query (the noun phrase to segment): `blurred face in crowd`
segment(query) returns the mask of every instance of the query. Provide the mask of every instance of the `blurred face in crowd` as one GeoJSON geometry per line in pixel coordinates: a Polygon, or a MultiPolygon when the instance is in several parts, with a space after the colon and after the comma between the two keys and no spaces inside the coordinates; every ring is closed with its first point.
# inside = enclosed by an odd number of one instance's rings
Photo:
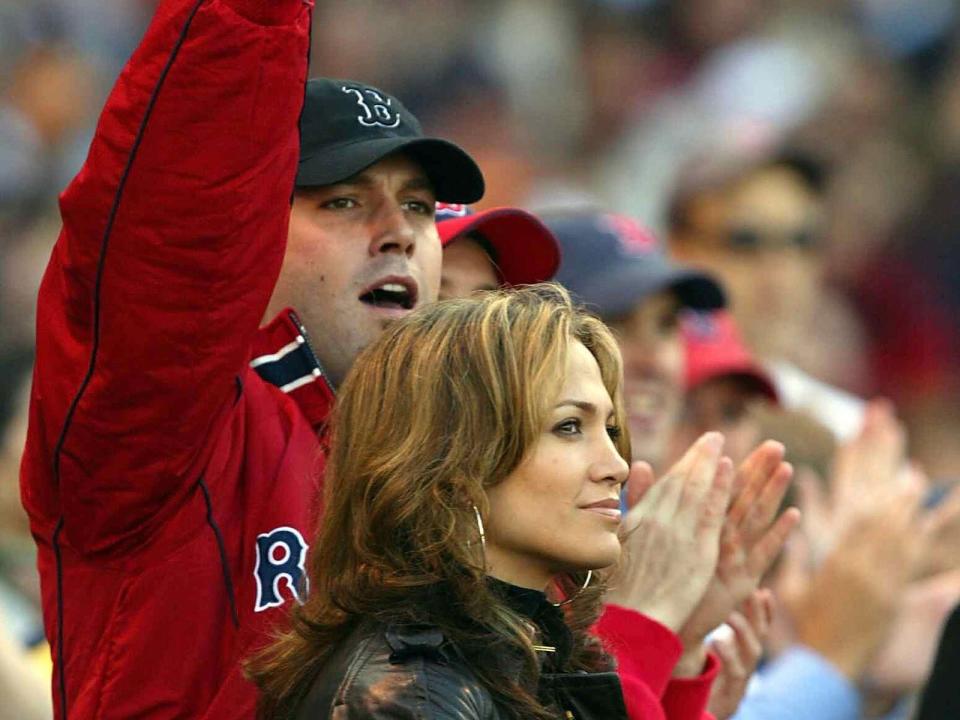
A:
{"type": "Polygon", "coordinates": [[[679,325],[680,303],[672,291],[664,291],[642,301],[628,314],[615,318],[608,318],[607,322],[617,335],[624,363],[625,399],[629,421],[634,459],[650,462],[655,467],[662,465],[682,407],[685,364],[685,352],[679,325]]]}
{"type": "Polygon", "coordinates": [[[466,297],[477,291],[496,289],[500,284],[496,270],[490,256],[481,244],[467,235],[454,240],[443,248],[442,270],[439,296],[440,300],[466,297]]]}
{"type": "Polygon", "coordinates": [[[704,432],[715,431],[723,433],[726,439],[724,451],[737,464],[743,461],[761,440],[761,428],[750,412],[754,404],[769,402],[754,380],[747,376],[726,375],[709,379],[688,391],[684,408],[679,425],[673,439],[671,457],[680,457],[704,432]]]}
{"type": "Polygon", "coordinates": [[[672,248],[680,259],[707,268],[717,275],[729,293],[731,308],[749,344],[763,354],[779,354],[778,347],[797,342],[796,331],[814,314],[819,295],[821,269],[817,246],[821,230],[822,212],[819,199],[797,174],[787,168],[773,167],[754,171],[727,189],[711,191],[710,196],[691,202],[687,228],[679,231],[671,238],[672,248]]]}
{"type": "Polygon", "coordinates": [[[434,220],[435,195],[421,167],[402,154],[389,156],[353,177],[334,185],[298,190],[293,203],[285,260],[267,312],[267,320],[288,305],[296,310],[310,335],[311,343],[330,379],[336,384],[342,380],[357,354],[383,331],[387,324],[420,306],[436,300],[440,281],[441,247],[434,220]]]}
{"type": "Polygon", "coordinates": [[[604,385],[596,359],[582,343],[570,341],[565,376],[559,394],[551,402],[541,434],[518,467],[502,481],[488,489],[489,513],[486,529],[485,555],[491,575],[518,585],[544,589],[556,575],[566,572],[607,567],[619,560],[620,490],[628,475],[628,465],[614,444],[621,430],[616,427],[614,405],[604,385]]]}

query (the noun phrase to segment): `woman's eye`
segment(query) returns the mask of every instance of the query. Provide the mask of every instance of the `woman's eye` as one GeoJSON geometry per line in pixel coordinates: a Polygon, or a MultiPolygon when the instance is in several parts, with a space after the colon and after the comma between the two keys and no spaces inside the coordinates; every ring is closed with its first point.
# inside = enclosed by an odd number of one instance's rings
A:
{"type": "Polygon", "coordinates": [[[622,434],[622,428],[619,426],[613,425],[615,426],[607,426],[606,431],[611,440],[616,441],[621,438],[622,434]]]}
{"type": "Polygon", "coordinates": [[[572,418],[563,421],[555,426],[554,431],[562,435],[575,435],[580,433],[581,429],[581,422],[577,419],[572,418]]]}
{"type": "Polygon", "coordinates": [[[356,201],[350,198],[335,198],[322,203],[321,207],[328,209],[333,209],[337,210],[342,209],[351,209],[357,206],[356,201]]]}

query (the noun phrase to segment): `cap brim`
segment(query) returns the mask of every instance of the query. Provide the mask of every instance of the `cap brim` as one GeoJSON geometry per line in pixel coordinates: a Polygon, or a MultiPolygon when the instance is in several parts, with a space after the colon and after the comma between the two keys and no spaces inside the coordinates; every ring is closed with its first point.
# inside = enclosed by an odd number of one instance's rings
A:
{"type": "Polygon", "coordinates": [[[602,273],[597,282],[587,286],[579,293],[584,302],[594,306],[602,316],[615,316],[627,313],[636,305],[651,296],[663,291],[672,290],[684,307],[697,310],[715,310],[725,307],[726,299],[721,287],[709,275],[663,262],[655,263],[626,261],[616,270],[609,273],[602,273]]]}
{"type": "Polygon", "coordinates": [[[324,186],[343,182],[391,154],[402,151],[420,165],[433,187],[438,202],[471,203],[481,200],[485,189],[483,176],[475,161],[463,149],[451,142],[434,138],[405,138],[391,137],[362,140],[324,149],[320,154],[300,159],[296,181],[296,187],[324,186]]]}
{"type": "Polygon", "coordinates": [[[696,310],[711,311],[726,307],[726,296],[720,285],[713,278],[706,274],[695,270],[675,269],[673,273],[673,278],[667,285],[675,291],[683,306],[696,310]]]}
{"type": "MultiPolygon", "coordinates": [[[[775,404],[780,404],[779,393],[770,376],[764,369],[747,356],[742,356],[721,358],[711,361],[700,361],[699,367],[689,368],[692,363],[688,360],[687,388],[691,390],[711,380],[726,377],[735,377],[752,384],[755,388],[758,394],[762,395],[775,404]]],[[[701,349],[700,352],[709,352],[701,349]]]]}
{"type": "Polygon", "coordinates": [[[496,261],[503,281],[510,285],[525,285],[548,281],[555,275],[560,263],[560,251],[558,243],[549,229],[534,216],[518,208],[495,208],[470,215],[442,220],[437,223],[442,242],[446,244],[463,235],[478,231],[497,253],[496,261]]]}
{"type": "Polygon", "coordinates": [[[769,376],[763,369],[756,365],[752,365],[748,367],[734,368],[730,368],[726,374],[733,377],[739,378],[746,382],[751,383],[755,386],[758,395],[761,395],[773,404],[778,406],[781,404],[779,393],[772,380],[769,376]]]}

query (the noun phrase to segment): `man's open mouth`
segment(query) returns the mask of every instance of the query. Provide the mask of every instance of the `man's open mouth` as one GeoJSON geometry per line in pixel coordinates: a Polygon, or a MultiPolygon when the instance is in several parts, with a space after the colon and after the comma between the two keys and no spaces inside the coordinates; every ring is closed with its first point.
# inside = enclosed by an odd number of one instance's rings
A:
{"type": "Polygon", "coordinates": [[[359,300],[364,303],[378,308],[402,310],[410,310],[416,305],[418,294],[416,283],[410,278],[391,277],[382,279],[367,289],[359,296],[359,300]]]}

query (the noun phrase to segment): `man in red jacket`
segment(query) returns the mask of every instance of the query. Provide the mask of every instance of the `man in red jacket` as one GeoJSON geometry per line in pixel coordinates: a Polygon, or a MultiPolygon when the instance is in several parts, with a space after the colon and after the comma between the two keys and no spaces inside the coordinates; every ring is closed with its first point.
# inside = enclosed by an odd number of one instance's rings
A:
{"type": "Polygon", "coordinates": [[[299,165],[297,120],[304,95],[310,7],[300,0],[165,0],[107,102],[85,165],[60,199],[64,224],[39,291],[36,363],[29,433],[22,469],[22,494],[38,545],[45,621],[55,661],[53,688],[57,718],[248,718],[254,716],[255,690],[242,676],[241,660],[266,639],[298,595],[322,477],[321,436],[336,385],[356,353],[390,321],[437,297],[441,247],[433,219],[433,201],[472,202],[482,194],[482,178],[472,160],[452,144],[422,137],[417,123],[393,97],[355,82],[318,81],[308,84],[299,165]]]}
{"type": "Polygon", "coordinates": [[[53,687],[57,718],[250,718],[254,714],[255,690],[242,676],[241,660],[270,633],[298,593],[323,460],[318,437],[333,395],[303,327],[315,332],[333,380],[345,371],[345,360],[392,318],[434,298],[439,274],[440,245],[432,218],[435,199],[470,203],[482,195],[482,177],[472,160],[452,144],[423,138],[416,121],[393,99],[358,83],[311,82],[303,118],[307,140],[298,170],[298,122],[306,81],[310,7],[299,0],[166,0],[109,97],[83,169],[60,198],[63,226],[39,293],[36,361],[29,433],[22,469],[22,494],[39,548],[44,617],[55,663],[53,687]],[[298,264],[311,270],[313,285],[290,276],[298,264]],[[257,331],[273,293],[276,318],[257,331]],[[304,322],[283,307],[292,302],[305,312],[304,322]],[[281,274],[288,231],[291,249],[281,274]],[[290,206],[295,175],[301,188],[290,206]]]}

